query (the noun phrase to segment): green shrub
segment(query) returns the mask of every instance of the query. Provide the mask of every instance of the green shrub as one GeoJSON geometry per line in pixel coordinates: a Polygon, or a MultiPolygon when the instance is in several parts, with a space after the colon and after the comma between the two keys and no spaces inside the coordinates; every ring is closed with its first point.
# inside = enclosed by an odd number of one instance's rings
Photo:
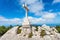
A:
{"type": "Polygon", "coordinates": [[[21,27],[18,27],[17,32],[17,34],[20,34],[21,33],[21,29],[18,29],[21,27]]]}
{"type": "Polygon", "coordinates": [[[6,31],[6,27],[4,26],[0,26],[0,36],[2,36],[6,31]]]}
{"type": "Polygon", "coordinates": [[[0,36],[1,36],[7,32],[8,30],[12,28],[11,26],[7,27],[3,26],[0,26],[0,36]]]}
{"type": "Polygon", "coordinates": [[[32,38],[33,34],[32,31],[30,34],[29,32],[28,38],[32,38]]]}
{"type": "Polygon", "coordinates": [[[35,30],[38,31],[38,28],[37,25],[35,30]]]}
{"type": "Polygon", "coordinates": [[[41,32],[40,36],[43,37],[46,35],[46,34],[45,30],[41,30],[41,32]]]}
{"type": "Polygon", "coordinates": [[[59,34],[60,32],[60,26],[57,26],[55,27],[59,34]]]}

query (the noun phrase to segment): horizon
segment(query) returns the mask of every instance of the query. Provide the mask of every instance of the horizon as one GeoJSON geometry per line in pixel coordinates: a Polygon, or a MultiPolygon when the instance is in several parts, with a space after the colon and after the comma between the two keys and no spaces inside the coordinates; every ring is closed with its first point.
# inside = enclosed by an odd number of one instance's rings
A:
{"type": "Polygon", "coordinates": [[[26,3],[29,9],[28,14],[28,18],[30,22],[30,24],[34,25],[32,24],[39,25],[43,24],[47,24],[51,25],[49,24],[56,25],[60,25],[60,0],[0,0],[0,26],[3,25],[7,26],[12,25],[22,25],[22,23],[25,17],[25,13],[26,13],[24,8],[21,6],[25,3],[26,3]]]}
{"type": "MultiPolygon", "coordinates": [[[[39,26],[37,27],[41,26],[40,27],[43,25],[46,25],[52,27],[60,26],[60,24],[37,24],[39,25],[34,24],[30,24],[30,26],[39,26]]],[[[0,25],[1,26],[9,27],[10,26],[14,26],[12,27],[19,26],[23,26],[21,25],[17,25],[19,24],[15,25],[0,25]]]]}

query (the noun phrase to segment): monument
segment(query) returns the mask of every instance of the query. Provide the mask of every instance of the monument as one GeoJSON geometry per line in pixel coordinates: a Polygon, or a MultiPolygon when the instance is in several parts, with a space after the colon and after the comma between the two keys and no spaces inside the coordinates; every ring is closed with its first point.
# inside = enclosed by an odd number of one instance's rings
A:
{"type": "Polygon", "coordinates": [[[30,25],[28,17],[28,10],[29,10],[26,4],[23,4],[23,6],[26,12],[25,17],[22,24],[23,27],[30,27],[30,25]]]}
{"type": "Polygon", "coordinates": [[[28,17],[28,12],[29,10],[26,4],[23,4],[23,8],[24,8],[26,12],[25,17],[23,21],[22,26],[23,29],[22,29],[26,36],[26,33],[28,35],[31,31],[31,29],[28,17]]]}

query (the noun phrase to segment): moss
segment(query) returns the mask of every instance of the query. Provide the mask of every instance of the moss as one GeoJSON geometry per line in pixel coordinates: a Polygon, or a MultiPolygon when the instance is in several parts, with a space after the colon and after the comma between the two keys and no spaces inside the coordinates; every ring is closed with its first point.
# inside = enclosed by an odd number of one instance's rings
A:
{"type": "Polygon", "coordinates": [[[29,34],[28,38],[32,38],[33,34],[32,32],[30,33],[29,34]]]}
{"type": "Polygon", "coordinates": [[[43,37],[46,35],[46,34],[45,30],[41,30],[41,32],[40,36],[43,37]]]}

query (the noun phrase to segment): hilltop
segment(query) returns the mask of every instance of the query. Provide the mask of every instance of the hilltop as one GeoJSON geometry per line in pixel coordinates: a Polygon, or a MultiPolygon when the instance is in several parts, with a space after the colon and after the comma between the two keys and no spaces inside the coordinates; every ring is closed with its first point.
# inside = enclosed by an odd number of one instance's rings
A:
{"type": "Polygon", "coordinates": [[[26,34],[25,33],[24,31],[23,33],[23,29],[22,31],[23,27],[19,27],[19,26],[14,27],[6,32],[0,39],[1,40],[60,40],[60,34],[56,29],[55,27],[51,27],[46,25],[43,25],[40,27],[41,26],[37,27],[32,26],[31,29],[32,27],[31,32],[28,28],[28,31],[25,32],[28,33],[30,34],[26,34]],[[31,33],[29,33],[29,32],[30,32],[31,33]]]}

